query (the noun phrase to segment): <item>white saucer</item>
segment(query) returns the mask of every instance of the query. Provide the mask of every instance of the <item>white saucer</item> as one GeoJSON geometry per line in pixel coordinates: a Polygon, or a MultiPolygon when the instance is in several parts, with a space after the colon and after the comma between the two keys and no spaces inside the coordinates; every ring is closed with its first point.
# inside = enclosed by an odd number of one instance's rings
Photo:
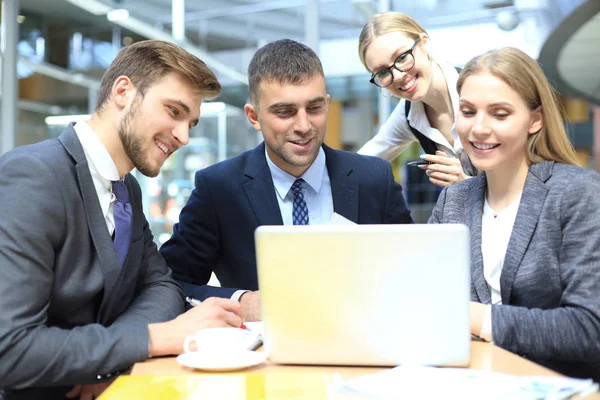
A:
{"type": "Polygon", "coordinates": [[[266,360],[267,354],[263,352],[247,351],[237,351],[235,352],[210,352],[206,353],[200,352],[190,352],[179,355],[176,360],[179,364],[187,367],[209,371],[230,371],[239,370],[262,363],[266,360]]]}

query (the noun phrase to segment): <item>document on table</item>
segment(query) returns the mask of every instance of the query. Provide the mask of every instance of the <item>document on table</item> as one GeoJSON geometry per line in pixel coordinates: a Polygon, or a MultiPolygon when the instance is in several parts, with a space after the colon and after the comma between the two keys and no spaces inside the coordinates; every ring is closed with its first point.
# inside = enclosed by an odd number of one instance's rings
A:
{"type": "Polygon", "coordinates": [[[558,377],[541,377],[516,376],[494,372],[457,368],[441,368],[407,365],[345,381],[338,379],[336,386],[337,394],[350,395],[372,396],[379,399],[419,398],[449,398],[498,400],[511,399],[534,400],[542,399],[551,400],[567,399],[575,395],[586,395],[598,390],[598,385],[590,379],[578,379],[558,377]]]}
{"type": "Polygon", "coordinates": [[[252,333],[256,335],[251,343],[247,345],[248,350],[256,350],[263,344],[264,330],[264,326],[263,322],[245,322],[244,324],[252,333]]]}
{"type": "Polygon", "coordinates": [[[329,225],[356,225],[356,223],[350,220],[335,212],[334,212],[328,224],[329,225]]]}
{"type": "Polygon", "coordinates": [[[260,335],[264,335],[264,323],[262,322],[244,322],[244,325],[251,331],[260,335]]]}

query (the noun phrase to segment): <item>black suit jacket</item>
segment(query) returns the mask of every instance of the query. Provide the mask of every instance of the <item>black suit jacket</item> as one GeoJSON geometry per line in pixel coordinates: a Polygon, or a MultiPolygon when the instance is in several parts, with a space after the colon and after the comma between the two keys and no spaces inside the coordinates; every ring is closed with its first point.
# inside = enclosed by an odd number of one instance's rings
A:
{"type": "MultiPolygon", "coordinates": [[[[262,225],[283,225],[282,218],[270,172],[265,156],[265,143],[240,155],[197,172],[195,179],[195,188],[181,213],[179,223],[175,225],[173,237],[163,245],[160,251],[182,285],[186,294],[202,300],[210,296],[229,297],[238,289],[258,290],[254,236],[255,229],[262,225]],[[214,271],[223,287],[196,286],[206,284],[214,271]]],[[[409,223],[413,222],[404,200],[401,187],[394,180],[390,164],[382,159],[335,150],[323,145],[332,191],[334,211],[352,221],[360,224],[409,223]]]]}
{"type": "Polygon", "coordinates": [[[142,210],[140,187],[131,174],[125,178],[133,213],[133,226],[129,251],[123,266],[118,261],[100,205],[83,149],[73,129],[69,127],[60,137],[14,150],[0,157],[0,310],[0,389],[6,389],[6,399],[60,399],[76,384],[96,383],[97,376],[121,370],[148,357],[148,324],[172,319],[183,311],[183,294],[157,250],[142,210]]]}

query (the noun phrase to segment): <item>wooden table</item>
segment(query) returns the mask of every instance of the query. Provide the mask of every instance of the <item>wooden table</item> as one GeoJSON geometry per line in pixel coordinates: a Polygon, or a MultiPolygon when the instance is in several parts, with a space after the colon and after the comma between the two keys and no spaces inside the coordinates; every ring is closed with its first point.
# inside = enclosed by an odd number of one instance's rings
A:
{"type": "MultiPolygon", "coordinates": [[[[387,369],[378,367],[309,366],[279,365],[268,362],[242,371],[223,373],[206,373],[178,365],[175,356],[146,360],[135,365],[130,376],[121,377],[102,395],[101,400],[128,398],[161,399],[274,399],[282,398],[291,399],[328,399],[327,384],[332,382],[336,373],[346,380],[387,369]]],[[[559,374],[488,343],[472,341],[471,346],[471,360],[469,368],[525,376],[560,376],[559,374]]],[[[600,400],[600,394],[595,393],[585,398],[591,400],[600,400]]],[[[336,395],[335,399],[345,398],[336,395]]]]}

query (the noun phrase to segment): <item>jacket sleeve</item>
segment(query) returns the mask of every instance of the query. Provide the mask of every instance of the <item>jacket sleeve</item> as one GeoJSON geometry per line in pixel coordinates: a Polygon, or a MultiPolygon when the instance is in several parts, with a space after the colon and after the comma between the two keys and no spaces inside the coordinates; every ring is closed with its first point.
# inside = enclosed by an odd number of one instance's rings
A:
{"type": "Polygon", "coordinates": [[[55,283],[54,261],[65,237],[67,207],[59,180],[52,168],[35,157],[17,151],[0,158],[0,247],[0,387],[9,389],[91,383],[97,375],[121,370],[148,357],[147,326],[118,324],[110,327],[93,324],[66,329],[46,325],[51,292],[55,283]]]}
{"type": "Polygon", "coordinates": [[[562,290],[561,306],[553,309],[528,308],[506,305],[494,305],[492,309],[493,333],[494,342],[510,351],[536,358],[580,362],[600,360],[600,230],[597,225],[600,218],[600,174],[585,174],[586,178],[576,177],[559,190],[563,190],[559,217],[561,226],[562,240],[558,243],[560,258],[559,268],[562,290]]]}
{"type": "Polygon", "coordinates": [[[160,252],[173,272],[174,276],[183,286],[186,295],[202,300],[212,296],[229,298],[238,289],[206,286],[218,262],[220,255],[220,232],[215,207],[209,186],[201,170],[195,175],[195,186],[187,203],[180,213],[179,222],[175,224],[172,237],[161,247],[160,252]]]}
{"type": "Polygon", "coordinates": [[[395,182],[390,163],[386,163],[385,168],[387,184],[388,186],[386,204],[385,223],[392,224],[397,224],[414,223],[402,192],[402,188],[399,183],[395,182]]]}
{"type": "Polygon", "coordinates": [[[404,101],[401,100],[386,121],[381,127],[377,134],[362,147],[358,152],[360,154],[380,157],[386,160],[391,161],[395,159],[413,142],[417,140],[407,124],[405,113],[404,101]]]}

